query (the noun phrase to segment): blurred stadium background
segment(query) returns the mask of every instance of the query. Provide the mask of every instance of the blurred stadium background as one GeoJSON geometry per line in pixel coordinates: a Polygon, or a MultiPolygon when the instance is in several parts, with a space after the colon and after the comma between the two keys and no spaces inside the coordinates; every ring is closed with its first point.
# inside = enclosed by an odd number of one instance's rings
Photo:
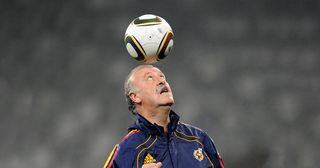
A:
{"type": "Polygon", "coordinates": [[[135,17],[148,13],[160,15],[168,21],[175,33],[175,43],[171,54],[164,60],[157,64],[166,74],[173,90],[176,101],[173,109],[182,116],[182,121],[201,127],[213,137],[228,168],[244,167],[249,168],[319,168],[320,144],[320,8],[320,0],[259,0],[241,0],[237,1],[225,0],[148,1],[144,0],[133,1],[125,0],[110,1],[106,0],[65,0],[49,1],[1,0],[0,5],[0,78],[0,168],[68,168],[72,167],[83,168],[102,167],[106,158],[113,147],[126,133],[126,127],[133,122],[134,118],[128,111],[122,92],[124,78],[138,63],[127,55],[123,42],[124,33],[127,26],[135,17]]]}

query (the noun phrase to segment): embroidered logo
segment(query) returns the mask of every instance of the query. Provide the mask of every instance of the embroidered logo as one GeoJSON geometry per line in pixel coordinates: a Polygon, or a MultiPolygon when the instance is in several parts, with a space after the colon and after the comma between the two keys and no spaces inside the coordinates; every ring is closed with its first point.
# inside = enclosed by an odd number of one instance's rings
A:
{"type": "Polygon", "coordinates": [[[144,159],[144,163],[143,164],[153,163],[156,162],[156,161],[150,153],[148,153],[144,159]]]}
{"type": "Polygon", "coordinates": [[[193,154],[195,158],[199,161],[202,161],[204,158],[204,156],[202,152],[202,148],[198,148],[197,150],[194,150],[193,154]]]}

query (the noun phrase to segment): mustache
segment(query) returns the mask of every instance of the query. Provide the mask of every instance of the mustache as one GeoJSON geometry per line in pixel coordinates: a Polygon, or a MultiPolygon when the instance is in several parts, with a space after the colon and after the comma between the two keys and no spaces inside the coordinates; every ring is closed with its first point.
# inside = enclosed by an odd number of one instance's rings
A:
{"type": "Polygon", "coordinates": [[[163,84],[159,85],[159,86],[156,91],[156,92],[160,94],[161,93],[167,91],[169,91],[169,87],[167,85],[163,84]]]}

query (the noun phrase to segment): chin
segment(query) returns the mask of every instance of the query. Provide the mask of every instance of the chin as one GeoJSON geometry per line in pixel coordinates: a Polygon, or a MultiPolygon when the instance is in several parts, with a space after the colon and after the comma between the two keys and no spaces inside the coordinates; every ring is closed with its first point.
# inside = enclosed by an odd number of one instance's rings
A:
{"type": "Polygon", "coordinates": [[[159,106],[162,110],[169,111],[167,112],[171,111],[171,108],[172,104],[167,104],[159,106]]]}
{"type": "Polygon", "coordinates": [[[171,97],[169,98],[163,99],[159,101],[159,105],[162,106],[172,106],[174,104],[174,100],[173,97],[171,97]]]}
{"type": "Polygon", "coordinates": [[[168,102],[164,105],[171,106],[174,104],[174,100],[168,102]]]}
{"type": "Polygon", "coordinates": [[[158,104],[161,106],[169,106],[169,107],[173,105],[174,103],[173,99],[172,101],[169,101],[158,104]]]}

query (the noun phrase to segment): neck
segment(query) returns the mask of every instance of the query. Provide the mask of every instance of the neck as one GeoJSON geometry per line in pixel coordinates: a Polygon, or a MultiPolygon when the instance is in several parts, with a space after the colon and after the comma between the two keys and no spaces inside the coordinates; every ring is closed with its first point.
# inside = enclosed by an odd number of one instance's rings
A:
{"type": "Polygon", "coordinates": [[[171,110],[170,106],[166,106],[164,107],[160,107],[152,111],[140,110],[139,113],[141,115],[147,119],[147,120],[153,124],[156,124],[163,127],[164,128],[164,132],[167,133],[168,131],[168,124],[170,123],[170,119],[169,115],[171,110]]]}

